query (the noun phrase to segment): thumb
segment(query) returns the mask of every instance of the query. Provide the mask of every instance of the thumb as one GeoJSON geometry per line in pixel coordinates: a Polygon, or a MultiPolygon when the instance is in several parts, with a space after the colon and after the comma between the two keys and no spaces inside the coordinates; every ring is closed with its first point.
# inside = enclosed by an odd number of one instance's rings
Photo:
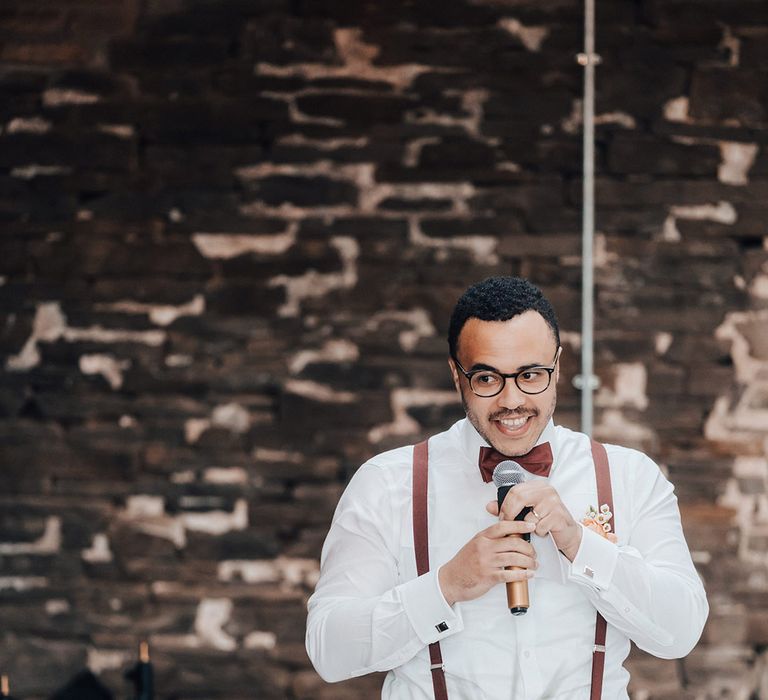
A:
{"type": "Polygon", "coordinates": [[[497,501],[494,500],[487,503],[486,505],[486,509],[491,515],[498,516],[499,514],[499,509],[497,501]]]}

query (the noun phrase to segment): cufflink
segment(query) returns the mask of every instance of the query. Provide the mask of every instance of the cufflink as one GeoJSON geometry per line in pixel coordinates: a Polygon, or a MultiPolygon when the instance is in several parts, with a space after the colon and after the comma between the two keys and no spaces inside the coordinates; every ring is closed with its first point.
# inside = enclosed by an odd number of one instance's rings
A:
{"type": "Polygon", "coordinates": [[[594,577],[594,571],[590,568],[586,566],[585,565],[583,572],[584,575],[591,579],[595,578],[594,577]]]}
{"type": "Polygon", "coordinates": [[[443,621],[436,625],[435,626],[437,630],[437,631],[441,633],[447,631],[449,628],[446,622],[444,621],[443,621]]]}

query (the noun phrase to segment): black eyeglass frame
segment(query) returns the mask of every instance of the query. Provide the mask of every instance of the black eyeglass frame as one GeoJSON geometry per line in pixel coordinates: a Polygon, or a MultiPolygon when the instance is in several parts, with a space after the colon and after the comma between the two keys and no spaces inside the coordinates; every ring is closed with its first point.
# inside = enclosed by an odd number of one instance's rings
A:
{"type": "Polygon", "coordinates": [[[551,384],[552,375],[556,368],[559,357],[562,350],[562,346],[558,346],[551,367],[538,365],[529,367],[514,373],[502,373],[497,370],[481,369],[466,371],[462,366],[458,359],[454,356],[451,356],[460,372],[467,378],[470,388],[475,395],[481,398],[491,398],[501,393],[505,388],[507,379],[513,379],[517,388],[523,393],[530,395],[538,395],[545,392],[551,384]],[[502,378],[500,389],[492,394],[478,394],[472,384],[472,377],[480,373],[487,373],[490,372],[502,378]],[[517,380],[518,376],[534,370],[538,371],[542,370],[548,372],[548,378],[547,385],[539,391],[532,392],[527,390],[520,386],[517,380]]]}

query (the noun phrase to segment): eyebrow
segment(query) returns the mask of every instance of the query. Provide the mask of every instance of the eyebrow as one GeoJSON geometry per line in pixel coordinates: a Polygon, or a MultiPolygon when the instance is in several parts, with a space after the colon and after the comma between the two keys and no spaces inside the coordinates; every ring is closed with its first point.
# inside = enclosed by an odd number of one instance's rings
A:
{"type": "MultiPolygon", "coordinates": [[[[477,363],[467,370],[469,372],[486,370],[487,371],[492,371],[498,373],[503,373],[498,368],[482,363],[477,363]]],[[[512,373],[522,372],[537,367],[546,367],[547,365],[540,363],[530,363],[519,367],[512,373]]]]}

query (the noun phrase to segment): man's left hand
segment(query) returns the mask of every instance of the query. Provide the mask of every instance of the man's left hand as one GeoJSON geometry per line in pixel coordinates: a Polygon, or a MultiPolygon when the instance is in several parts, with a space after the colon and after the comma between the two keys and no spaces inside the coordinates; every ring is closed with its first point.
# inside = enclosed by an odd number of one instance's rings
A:
{"type": "Polygon", "coordinates": [[[524,507],[531,507],[532,511],[525,516],[525,520],[536,524],[535,533],[541,537],[551,533],[558,548],[569,561],[573,561],[578,551],[582,536],[582,528],[564,505],[557,491],[545,481],[537,480],[519,484],[509,490],[503,502],[500,514],[496,500],[486,505],[487,511],[503,520],[514,520],[524,507]]]}

